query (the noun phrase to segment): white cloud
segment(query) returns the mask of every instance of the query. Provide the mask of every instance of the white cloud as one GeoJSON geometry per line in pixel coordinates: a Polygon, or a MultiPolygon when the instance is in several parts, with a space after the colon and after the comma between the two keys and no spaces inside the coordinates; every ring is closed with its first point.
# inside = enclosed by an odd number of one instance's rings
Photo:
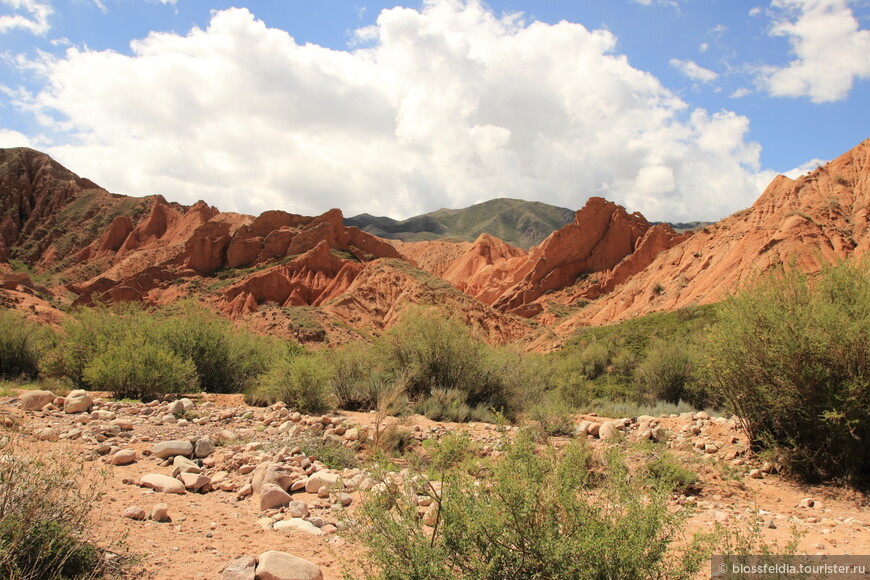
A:
{"type": "Polygon", "coordinates": [[[703,42],[699,45],[698,49],[700,53],[704,53],[708,51],[710,46],[709,47],[709,43],[705,42],[703,42]]]}
{"type": "Polygon", "coordinates": [[[0,128],[0,148],[27,147],[35,147],[34,142],[29,138],[20,132],[12,130],[0,128]]]}
{"type": "Polygon", "coordinates": [[[0,34],[19,29],[38,36],[44,35],[51,27],[48,19],[54,11],[49,1],[37,0],[0,0],[0,5],[6,6],[14,13],[0,15],[0,34]]]}
{"type": "Polygon", "coordinates": [[[783,173],[786,176],[792,179],[796,179],[808,173],[813,171],[819,167],[824,165],[829,161],[818,158],[814,158],[804,163],[797,167],[783,173]]]}
{"type": "Polygon", "coordinates": [[[731,98],[735,98],[737,99],[742,98],[748,96],[752,92],[749,88],[742,87],[733,91],[730,95],[731,98]]]}
{"type": "Polygon", "coordinates": [[[636,3],[644,6],[659,5],[673,7],[679,9],[679,4],[677,0],[631,0],[636,3]]]}
{"type": "Polygon", "coordinates": [[[705,83],[709,83],[717,79],[719,75],[715,72],[700,66],[692,60],[687,60],[672,58],[669,62],[670,66],[674,67],[683,75],[690,79],[705,83]]]}
{"type": "Polygon", "coordinates": [[[760,72],[759,85],[773,96],[806,97],[817,103],[841,100],[847,96],[855,79],[870,79],[870,30],[861,29],[846,0],[774,0],[772,5],[777,11],[770,35],[787,38],[795,58],[783,67],[763,67],[760,72]]]}
{"type": "Polygon", "coordinates": [[[381,12],[375,26],[366,30],[367,44],[351,53],[296,43],[286,32],[268,28],[244,8],[215,12],[208,28],[183,35],[156,32],[132,45],[132,55],[72,48],[63,55],[31,63],[45,79],[44,90],[15,100],[54,131],[60,141],[48,150],[67,166],[116,192],[143,194],[159,193],[187,204],[201,198],[223,209],[250,212],[279,209],[312,215],[339,206],[348,215],[363,212],[403,217],[442,207],[460,207],[499,196],[522,197],[579,209],[589,195],[602,195],[655,219],[716,219],[750,204],[765,184],[758,184],[760,146],[747,140],[749,119],[726,111],[713,114],[690,108],[651,75],[632,67],[625,56],[614,52],[618,40],[609,32],[570,23],[526,23],[517,15],[499,18],[477,1],[429,0],[420,10],[397,8],[381,12]]]}

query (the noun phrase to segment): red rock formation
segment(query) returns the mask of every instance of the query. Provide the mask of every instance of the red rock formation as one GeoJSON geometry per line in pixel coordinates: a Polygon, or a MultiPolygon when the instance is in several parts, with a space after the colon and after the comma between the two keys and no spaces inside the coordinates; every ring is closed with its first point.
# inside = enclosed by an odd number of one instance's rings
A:
{"type": "Polygon", "coordinates": [[[634,251],[638,242],[650,227],[647,221],[639,213],[629,214],[622,207],[598,197],[591,197],[575,217],[575,222],[553,233],[540,245],[530,250],[526,264],[518,270],[523,276],[493,303],[496,308],[526,316],[537,314],[542,308],[531,304],[549,291],[557,290],[573,284],[580,274],[605,270],[613,267],[634,251]]]}
{"type": "Polygon", "coordinates": [[[531,329],[514,317],[501,313],[462,293],[439,279],[398,260],[384,259],[367,264],[343,293],[327,301],[319,302],[321,309],[345,322],[349,326],[377,334],[397,324],[413,306],[437,307],[452,315],[457,316],[476,329],[492,342],[508,342],[527,335],[531,329]]]}
{"type": "Polygon", "coordinates": [[[666,251],[659,253],[651,263],[608,294],[601,297],[563,324],[557,333],[568,334],[579,325],[601,324],[660,310],[671,310],[691,305],[717,302],[736,292],[768,270],[776,266],[795,267],[806,272],[815,273],[826,263],[852,255],[858,257],[867,256],[870,248],[870,140],[866,140],[852,150],[822,167],[796,180],[778,176],[751,207],[702,230],[666,251]]]}
{"type": "Polygon", "coordinates": [[[222,309],[228,314],[256,310],[259,304],[271,302],[284,306],[314,305],[327,290],[334,293],[343,285],[347,286],[364,265],[343,259],[333,254],[327,240],[322,240],[310,251],[288,264],[276,266],[250,276],[240,282],[229,287],[224,294],[222,309]],[[336,279],[345,282],[336,285],[336,279]]]}

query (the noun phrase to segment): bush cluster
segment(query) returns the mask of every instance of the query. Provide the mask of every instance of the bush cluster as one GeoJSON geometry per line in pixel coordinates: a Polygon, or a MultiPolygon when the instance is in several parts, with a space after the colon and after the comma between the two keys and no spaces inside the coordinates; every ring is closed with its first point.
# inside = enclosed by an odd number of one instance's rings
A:
{"type": "MultiPolygon", "coordinates": [[[[699,568],[704,552],[700,541],[681,546],[676,558],[668,551],[680,535],[681,515],[669,512],[665,488],[645,482],[629,484],[619,455],[610,455],[604,477],[591,477],[591,453],[584,443],[572,443],[560,453],[551,448],[536,454],[533,440],[522,435],[505,446],[503,458],[489,467],[491,471],[484,479],[475,479],[463,465],[444,463],[442,484],[439,489],[426,484],[410,490],[385,484],[364,503],[353,531],[368,545],[374,567],[366,571],[368,577],[390,579],[613,578],[692,578],[699,568]],[[413,498],[427,494],[433,502],[435,515],[421,522],[413,498]]],[[[453,449],[446,457],[462,456],[453,449]]]]}
{"type": "Polygon", "coordinates": [[[866,262],[855,264],[846,262],[826,268],[815,280],[794,271],[780,271],[761,280],[754,288],[726,303],[710,338],[708,354],[711,385],[742,420],[749,435],[758,447],[774,447],[783,453],[794,471],[812,479],[843,478],[867,481],[870,476],[870,447],[866,444],[870,433],[870,265],[866,262]]]}
{"type": "Polygon", "coordinates": [[[389,395],[393,400],[400,399],[417,411],[433,419],[454,421],[493,420],[493,411],[514,417],[546,387],[547,376],[539,357],[526,356],[501,348],[489,346],[475,336],[470,328],[436,310],[418,310],[368,345],[349,347],[324,353],[304,353],[279,363],[260,379],[247,398],[250,402],[269,403],[280,400],[306,411],[318,412],[332,406],[355,410],[374,410],[389,395]]]}
{"type": "Polygon", "coordinates": [[[49,332],[38,324],[27,321],[21,313],[10,310],[0,310],[0,378],[11,379],[31,379],[37,377],[39,370],[38,364],[44,349],[48,346],[49,332]]]}
{"type": "Polygon", "coordinates": [[[239,392],[270,367],[278,347],[275,342],[233,328],[229,322],[216,316],[202,306],[191,303],[183,303],[174,308],[151,313],[138,305],[125,305],[79,310],[65,320],[52,348],[43,357],[40,365],[45,374],[66,378],[77,387],[111,391],[115,397],[146,399],[202,390],[221,393],[239,392]]]}
{"type": "Polygon", "coordinates": [[[0,453],[4,459],[0,463],[0,577],[27,580],[50,579],[95,578],[109,572],[110,562],[104,558],[104,551],[93,542],[88,513],[98,501],[99,488],[92,483],[83,485],[85,475],[82,468],[61,451],[45,456],[18,435],[6,433],[0,439],[0,453]]]}

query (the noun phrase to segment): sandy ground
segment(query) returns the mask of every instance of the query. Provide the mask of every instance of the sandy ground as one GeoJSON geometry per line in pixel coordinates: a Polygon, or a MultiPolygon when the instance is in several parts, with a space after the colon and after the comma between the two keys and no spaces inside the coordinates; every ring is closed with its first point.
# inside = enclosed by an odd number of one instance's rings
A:
{"type": "MultiPolygon", "coordinates": [[[[92,513],[98,536],[121,541],[137,559],[130,577],[153,578],[215,579],[230,560],[246,555],[256,556],[268,550],[286,551],[320,565],[326,579],[340,579],[344,570],[360,572],[357,564],[365,555],[364,549],[339,533],[315,536],[299,531],[264,530],[257,521],[262,517],[255,498],[239,499],[236,492],[215,490],[208,493],[163,494],[133,484],[146,473],[170,473],[160,460],[147,454],[153,444],[160,441],[213,434],[222,429],[235,428],[252,440],[269,443],[285,437],[259,418],[269,410],[246,408],[238,396],[207,396],[196,401],[196,410],[202,415],[220,416],[226,409],[239,411],[234,417],[205,425],[154,425],[138,417],[130,436],[105,442],[136,450],[139,460],[128,466],[110,466],[95,451],[95,445],[84,440],[40,442],[40,446],[67,445],[72,458],[83,462],[105,494],[92,513]],[[136,521],[121,517],[126,507],[141,506],[147,513],[156,503],[167,503],[172,522],[136,521]],[[237,416],[244,411],[254,412],[254,418],[242,423],[237,416]]],[[[702,434],[671,437],[671,450],[701,476],[700,490],[690,498],[674,497],[674,510],[681,503],[695,504],[694,512],[686,525],[686,534],[713,530],[717,524],[745,529],[758,521],[764,541],[786,544],[796,531],[800,535],[798,552],[808,554],[870,554],[870,515],[867,496],[849,489],[830,486],[804,486],[770,473],[757,480],[746,475],[750,468],[760,466],[760,462],[745,453],[746,441],[734,424],[708,421],[702,434]],[[698,439],[718,445],[714,454],[693,448],[698,439]],[[813,507],[801,507],[802,500],[813,498],[813,507]]],[[[17,417],[27,430],[38,431],[48,425],[60,432],[75,427],[75,416],[58,411],[22,412],[13,398],[0,399],[0,414],[17,417]]],[[[436,423],[418,415],[400,420],[405,427],[427,434],[466,431],[483,444],[495,442],[500,436],[491,425],[436,423]]],[[[293,499],[308,502],[312,516],[335,522],[339,517],[330,511],[329,502],[314,495],[295,491],[293,499]]],[[[351,425],[372,425],[375,416],[365,413],[332,413],[333,422],[351,425]]],[[[678,435],[687,422],[684,418],[660,419],[661,425],[678,435]]],[[[219,467],[230,448],[218,446],[214,456],[219,467]]],[[[589,437],[596,449],[611,443],[589,437]]],[[[354,492],[350,515],[361,498],[354,492]]],[[[601,422],[603,418],[588,416],[576,419],[601,422]]],[[[553,440],[557,446],[568,442],[565,438],[553,440]]]]}

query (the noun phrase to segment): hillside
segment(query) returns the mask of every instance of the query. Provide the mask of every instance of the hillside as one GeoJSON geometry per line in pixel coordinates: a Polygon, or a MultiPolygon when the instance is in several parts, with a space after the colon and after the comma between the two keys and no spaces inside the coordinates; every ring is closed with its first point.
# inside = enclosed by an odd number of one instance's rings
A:
{"type": "Polygon", "coordinates": [[[453,241],[474,242],[481,234],[487,234],[519,248],[527,249],[542,242],[552,232],[570,223],[575,211],[539,202],[532,202],[516,199],[499,198],[461,209],[444,209],[399,221],[386,217],[380,217],[363,214],[345,219],[345,225],[358,227],[364,231],[380,237],[408,242],[445,239],[453,241]]]}
{"type": "Polygon", "coordinates": [[[157,306],[191,298],[210,304],[213,309],[263,332],[314,343],[339,344],[376,335],[398,321],[403,310],[416,304],[442,304],[459,313],[497,343],[524,335],[529,327],[476,301],[409,263],[403,263],[394,246],[357,228],[344,226],[340,209],[313,218],[270,210],[258,216],[222,212],[201,201],[189,207],[168,202],[160,196],[141,198],[113,195],[67,170],[46,155],[27,149],[0,151],[0,195],[4,216],[0,233],[0,304],[28,311],[56,323],[63,315],[59,309],[105,302],[140,302],[157,306]]]}
{"type": "MultiPolygon", "coordinates": [[[[824,263],[852,255],[867,256],[870,209],[870,141],[866,141],[830,163],[797,180],[778,176],[750,208],[695,231],[678,233],[667,224],[651,224],[641,215],[601,198],[590,198],[569,223],[555,229],[528,250],[485,232],[468,241],[386,241],[352,225],[335,209],[313,218],[272,210],[257,216],[221,212],[202,201],[188,207],[155,196],[136,198],[111,194],[40,153],[25,149],[0,150],[0,303],[55,320],[63,315],[58,309],[104,301],[136,301],[158,305],[192,297],[211,305],[215,310],[263,332],[331,345],[373,337],[394,325],[412,305],[439,305],[480,330],[491,342],[524,341],[533,349],[550,350],[584,326],[604,324],[649,313],[722,300],[768,269],[782,265],[816,273],[824,263]]],[[[545,218],[529,209],[563,212],[549,205],[502,199],[460,210],[440,210],[417,221],[455,233],[514,223],[541,224],[545,218]],[[517,211],[529,219],[516,221],[517,211]]]]}

